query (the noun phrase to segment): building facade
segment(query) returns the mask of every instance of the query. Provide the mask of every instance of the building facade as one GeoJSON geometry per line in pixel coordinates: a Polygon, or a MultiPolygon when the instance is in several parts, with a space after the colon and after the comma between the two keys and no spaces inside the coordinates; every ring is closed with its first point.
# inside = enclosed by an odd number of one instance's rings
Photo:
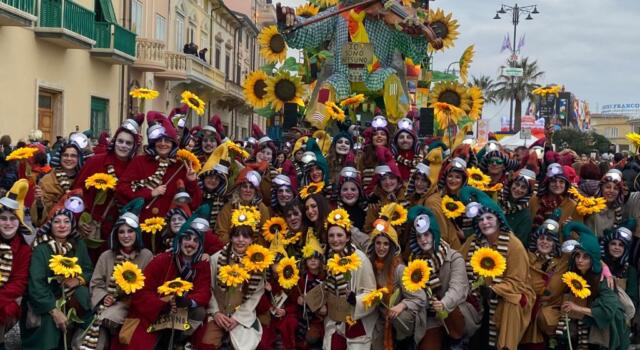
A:
{"type": "Polygon", "coordinates": [[[591,114],[591,130],[606,137],[610,142],[616,146],[616,152],[630,151],[631,144],[626,137],[627,134],[636,130],[640,129],[640,120],[635,122],[625,115],[605,114],[591,114]]]}

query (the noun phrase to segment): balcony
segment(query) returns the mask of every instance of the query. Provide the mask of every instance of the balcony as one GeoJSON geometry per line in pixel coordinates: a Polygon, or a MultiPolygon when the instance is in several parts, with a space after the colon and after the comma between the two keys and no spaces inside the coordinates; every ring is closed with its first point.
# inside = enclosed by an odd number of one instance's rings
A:
{"type": "Polygon", "coordinates": [[[37,21],[35,0],[0,0],[0,26],[30,26],[37,21]]]}
{"type": "Polygon", "coordinates": [[[95,37],[96,43],[91,51],[91,55],[99,59],[112,64],[120,64],[129,65],[133,63],[136,58],[135,54],[136,46],[136,34],[116,24],[104,22],[96,22],[95,27],[95,37]]]}
{"type": "Polygon", "coordinates": [[[240,101],[242,103],[244,103],[244,98],[245,100],[243,89],[240,85],[232,81],[228,80],[226,82],[226,87],[225,97],[229,99],[236,99],[240,101]]]}
{"type": "Polygon", "coordinates": [[[41,0],[39,23],[35,30],[38,37],[42,39],[67,48],[82,49],[90,49],[96,43],[94,39],[95,31],[95,13],[79,5],[68,0],[41,0]]]}
{"type": "Polygon", "coordinates": [[[165,43],[161,41],[138,37],[136,39],[136,59],[132,67],[141,71],[150,72],[160,72],[166,70],[165,53],[165,43]]]}
{"type": "Polygon", "coordinates": [[[155,74],[156,77],[161,78],[168,80],[187,80],[187,62],[188,60],[185,54],[177,52],[169,51],[165,51],[164,56],[165,70],[159,72],[155,74]]]}

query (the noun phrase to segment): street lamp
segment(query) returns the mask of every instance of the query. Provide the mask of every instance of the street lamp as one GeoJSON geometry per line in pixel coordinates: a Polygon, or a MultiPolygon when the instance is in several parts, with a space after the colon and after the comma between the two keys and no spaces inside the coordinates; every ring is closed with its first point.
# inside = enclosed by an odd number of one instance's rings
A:
{"type": "MultiPolygon", "coordinates": [[[[502,4],[499,10],[497,10],[494,19],[501,19],[500,14],[505,14],[510,12],[512,15],[512,23],[514,28],[512,54],[509,60],[510,66],[514,67],[517,60],[517,49],[516,45],[517,31],[517,27],[519,23],[521,14],[527,14],[526,20],[533,20],[532,14],[538,14],[537,5],[531,5],[520,7],[517,3],[513,6],[502,4]]],[[[510,100],[510,107],[509,130],[513,132],[513,113],[514,115],[513,107],[515,91],[514,91],[510,100]]],[[[514,78],[512,75],[511,80],[512,90],[514,86],[514,78]]]]}

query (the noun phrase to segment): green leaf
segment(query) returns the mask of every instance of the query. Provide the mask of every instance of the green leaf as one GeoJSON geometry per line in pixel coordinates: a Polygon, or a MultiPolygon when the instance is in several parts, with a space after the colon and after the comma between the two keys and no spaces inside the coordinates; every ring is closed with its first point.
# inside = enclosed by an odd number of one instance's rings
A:
{"type": "Polygon", "coordinates": [[[58,299],[57,299],[55,303],[55,307],[58,309],[62,309],[63,307],[66,303],[66,299],[62,298],[58,299]]]}
{"type": "Polygon", "coordinates": [[[80,217],[79,220],[80,223],[89,224],[92,220],[91,214],[87,212],[83,212],[80,217]]]}
{"type": "Polygon", "coordinates": [[[94,205],[101,205],[105,203],[107,198],[107,194],[106,191],[100,190],[96,195],[94,199],[94,205]]]}
{"type": "Polygon", "coordinates": [[[454,74],[447,73],[438,71],[432,71],[432,80],[433,82],[442,81],[454,81],[458,79],[458,77],[454,74]]]}
{"type": "Polygon", "coordinates": [[[391,307],[395,306],[397,301],[400,296],[401,289],[399,288],[397,288],[390,297],[389,302],[389,307],[391,307]]]}
{"type": "Polygon", "coordinates": [[[283,63],[280,69],[291,71],[298,71],[299,69],[299,65],[294,57],[288,57],[283,63]]]}
{"type": "Polygon", "coordinates": [[[75,323],[82,323],[84,322],[77,314],[74,308],[70,308],[67,313],[67,318],[70,322],[75,323]]]}
{"type": "Polygon", "coordinates": [[[268,74],[273,74],[273,72],[275,68],[276,64],[274,63],[268,63],[259,68],[263,71],[268,74]]]}
{"type": "Polygon", "coordinates": [[[325,50],[321,50],[321,51],[317,53],[317,57],[324,59],[328,59],[333,57],[333,53],[331,51],[325,50]]]}
{"type": "Polygon", "coordinates": [[[270,118],[275,115],[275,112],[271,109],[272,108],[268,106],[263,108],[257,109],[255,109],[254,112],[259,115],[266,118],[270,118]]]}

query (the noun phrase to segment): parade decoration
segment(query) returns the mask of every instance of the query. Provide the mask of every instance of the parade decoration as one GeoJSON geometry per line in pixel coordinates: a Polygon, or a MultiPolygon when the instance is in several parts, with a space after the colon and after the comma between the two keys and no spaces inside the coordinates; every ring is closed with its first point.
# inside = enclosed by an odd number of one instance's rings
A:
{"type": "Polygon", "coordinates": [[[159,92],[155,90],[146,88],[136,88],[138,89],[131,90],[129,93],[130,96],[137,99],[149,100],[153,100],[159,96],[159,92]]]}
{"type": "Polygon", "coordinates": [[[255,108],[263,108],[267,106],[270,102],[266,96],[267,94],[266,89],[267,85],[267,81],[269,77],[265,72],[261,70],[256,71],[252,72],[247,75],[243,84],[243,89],[245,98],[248,103],[255,108]]]}
{"type": "Polygon", "coordinates": [[[362,104],[366,99],[364,95],[365,94],[357,94],[355,95],[347,98],[343,100],[339,103],[341,107],[346,107],[355,108],[362,104]]]}
{"type": "Polygon", "coordinates": [[[312,183],[300,189],[299,194],[300,198],[304,200],[305,199],[310,195],[317,193],[319,193],[323,190],[325,185],[323,181],[318,183],[312,183]]]}
{"type": "Polygon", "coordinates": [[[419,290],[424,289],[430,277],[431,269],[426,261],[420,259],[412,260],[404,270],[402,276],[402,283],[404,288],[409,292],[415,292],[419,290]]]}
{"type": "Polygon", "coordinates": [[[23,147],[16,149],[13,151],[6,157],[6,161],[20,160],[24,160],[32,158],[38,151],[38,149],[34,147],[23,147]]]}
{"type": "Polygon", "coordinates": [[[234,288],[244,283],[248,280],[250,276],[248,272],[244,268],[237,264],[232,264],[221,267],[218,273],[218,277],[222,283],[224,283],[227,287],[234,288]]]}
{"type": "Polygon", "coordinates": [[[341,208],[337,208],[329,213],[327,217],[327,223],[325,223],[325,227],[328,227],[330,225],[336,225],[343,228],[347,231],[349,231],[351,227],[351,223],[348,212],[341,208]]]}
{"type": "Polygon", "coordinates": [[[491,178],[482,172],[483,171],[476,167],[472,167],[467,169],[468,177],[468,185],[474,187],[478,189],[483,190],[490,184],[491,178]]]}
{"type": "Polygon", "coordinates": [[[250,157],[250,155],[248,151],[247,151],[236,143],[230,140],[225,141],[225,142],[229,150],[235,153],[243,159],[246,159],[250,157]]]}
{"type": "Polygon", "coordinates": [[[206,105],[204,101],[195,94],[190,91],[186,90],[181,94],[181,103],[185,104],[199,116],[204,114],[206,105]]]}
{"type": "Polygon", "coordinates": [[[260,212],[254,207],[248,206],[244,206],[240,205],[239,208],[233,211],[231,219],[232,227],[242,226],[245,225],[251,227],[251,229],[255,231],[260,220],[260,212]]]}
{"type": "Polygon", "coordinates": [[[327,261],[327,270],[333,275],[345,274],[357,269],[358,269],[362,262],[360,258],[356,253],[351,253],[353,254],[347,256],[341,257],[340,255],[336,254],[331,258],[327,261]]]}
{"type": "Polygon", "coordinates": [[[78,257],[66,257],[62,255],[53,255],[49,261],[49,267],[52,271],[54,275],[59,276],[66,278],[74,278],[82,274],[82,269],[80,265],[78,265],[78,257]]]}
{"type": "Polygon", "coordinates": [[[298,283],[299,277],[299,270],[297,266],[297,261],[292,257],[285,257],[279,261],[277,266],[276,271],[278,278],[278,282],[281,287],[285,289],[290,289],[298,283]]]}
{"type": "Polygon", "coordinates": [[[366,310],[370,308],[376,304],[382,301],[384,295],[389,293],[388,289],[385,287],[377,289],[376,289],[370,292],[363,297],[362,302],[366,310]]]}
{"type": "Polygon", "coordinates": [[[112,175],[105,173],[96,173],[85,180],[85,188],[87,189],[94,188],[99,191],[114,190],[117,183],[117,179],[112,175]]]}
{"type": "Polygon", "coordinates": [[[443,51],[454,46],[454,42],[460,34],[458,30],[459,26],[457,20],[453,19],[453,13],[445,14],[442,9],[435,9],[437,10],[430,9],[428,15],[429,23],[442,41],[442,47],[438,49],[431,45],[429,47],[429,51],[443,51]]]}
{"type": "Polygon", "coordinates": [[[471,62],[473,61],[474,53],[474,45],[470,45],[463,53],[459,61],[460,69],[460,78],[463,84],[466,84],[468,81],[468,74],[471,62]]]}
{"type": "Polygon", "coordinates": [[[636,146],[636,148],[640,147],[640,134],[636,133],[627,133],[626,136],[626,138],[636,146]]]}
{"type": "Polygon", "coordinates": [[[442,199],[441,204],[441,208],[445,216],[450,219],[454,219],[460,216],[465,213],[465,206],[462,202],[454,200],[454,199],[446,195],[442,199]]]}
{"type": "Polygon", "coordinates": [[[482,278],[494,278],[502,276],[502,275],[506,269],[506,259],[497,251],[491,248],[483,247],[476,250],[471,257],[470,264],[475,274],[479,275],[482,278]]]}
{"type": "Polygon", "coordinates": [[[296,16],[307,18],[315,16],[319,13],[320,9],[320,8],[311,3],[306,3],[302,5],[301,5],[296,8],[296,16]]]}
{"type": "Polygon", "coordinates": [[[175,296],[182,297],[186,293],[193,289],[193,283],[184,280],[180,278],[177,278],[166,282],[157,288],[158,295],[167,296],[175,296]]]}
{"type": "Polygon", "coordinates": [[[142,270],[135,264],[129,261],[126,261],[116,266],[115,265],[112,276],[114,279],[116,284],[120,289],[123,292],[127,295],[134,293],[144,287],[145,276],[143,274],[142,270]]]}
{"type": "Polygon", "coordinates": [[[589,215],[596,214],[607,208],[607,203],[605,198],[601,197],[583,197],[578,203],[576,207],[576,211],[581,215],[586,216],[584,215],[589,215]]]}
{"type": "Polygon", "coordinates": [[[329,118],[338,122],[343,122],[345,119],[345,111],[333,102],[327,102],[325,105],[329,118]]]}
{"type": "Polygon", "coordinates": [[[275,257],[270,250],[258,244],[251,244],[247,249],[245,255],[242,259],[242,264],[248,272],[262,272],[266,270],[274,261],[275,257]]]}
{"type": "Polygon", "coordinates": [[[187,164],[190,164],[193,171],[198,172],[202,167],[201,163],[197,156],[195,154],[190,151],[186,149],[179,149],[176,154],[177,159],[181,160],[187,164]]]}
{"type": "Polygon", "coordinates": [[[401,225],[407,221],[408,212],[407,209],[395,202],[392,202],[387,204],[380,209],[380,213],[384,215],[392,226],[397,226],[401,225]]]}
{"type": "Polygon", "coordinates": [[[273,241],[277,236],[281,236],[287,231],[288,227],[285,220],[281,217],[272,217],[263,224],[262,229],[262,234],[266,241],[269,242],[273,241]]]}
{"type": "Polygon", "coordinates": [[[467,113],[469,117],[470,117],[472,121],[477,121],[481,116],[484,104],[484,99],[482,89],[476,86],[472,86],[468,88],[468,93],[470,97],[471,101],[471,107],[467,113]]]}
{"type": "Polygon", "coordinates": [[[277,26],[273,25],[262,29],[257,38],[257,40],[260,46],[260,53],[265,59],[269,63],[281,62],[285,60],[287,56],[287,45],[283,37],[279,32],[277,26]]]}
{"type": "Polygon", "coordinates": [[[576,273],[569,271],[562,275],[562,281],[569,287],[571,291],[574,296],[580,299],[585,299],[591,295],[590,287],[585,279],[576,273]]]}
{"type": "Polygon", "coordinates": [[[540,87],[533,90],[532,93],[533,94],[538,96],[545,97],[548,95],[552,94],[556,96],[557,97],[562,90],[562,86],[560,85],[554,85],[552,86],[544,87],[540,87]]]}
{"type": "Polygon", "coordinates": [[[280,111],[286,103],[295,103],[301,106],[304,105],[303,99],[304,91],[300,78],[291,74],[289,71],[280,71],[267,80],[266,93],[266,98],[271,102],[271,108],[276,111],[280,111]]]}

